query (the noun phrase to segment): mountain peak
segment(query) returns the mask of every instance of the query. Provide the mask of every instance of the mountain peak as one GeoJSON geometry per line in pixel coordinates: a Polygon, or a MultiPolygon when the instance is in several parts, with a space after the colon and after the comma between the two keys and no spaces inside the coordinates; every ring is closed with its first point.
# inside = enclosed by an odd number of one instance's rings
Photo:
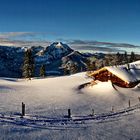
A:
{"type": "Polygon", "coordinates": [[[63,43],[62,42],[58,42],[56,46],[63,46],[63,43]]]}
{"type": "Polygon", "coordinates": [[[73,51],[68,45],[61,42],[55,42],[53,43],[45,49],[48,51],[51,52],[67,53],[68,54],[72,52],[73,51]]]}

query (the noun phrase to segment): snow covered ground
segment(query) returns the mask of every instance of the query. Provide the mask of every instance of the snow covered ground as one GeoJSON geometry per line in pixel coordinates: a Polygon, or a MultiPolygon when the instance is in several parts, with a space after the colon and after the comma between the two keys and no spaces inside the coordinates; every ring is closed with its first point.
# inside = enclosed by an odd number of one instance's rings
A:
{"type": "Polygon", "coordinates": [[[92,80],[86,77],[85,73],[79,73],[74,75],[68,76],[50,78],[38,79],[34,79],[30,81],[25,80],[21,79],[0,78],[0,140],[25,140],[23,139],[31,140],[29,139],[38,140],[113,140],[139,140],[140,138],[140,106],[139,102],[138,97],[140,97],[140,89],[138,86],[132,89],[126,89],[115,86],[114,88],[110,82],[106,82],[102,83],[100,82],[92,87],[85,88],[80,91],[78,90],[78,86],[85,83],[86,83],[92,80]],[[18,115],[21,110],[21,102],[24,102],[26,105],[26,115],[23,119],[18,115]],[[72,118],[68,119],[67,117],[67,109],[71,108],[72,114],[72,118]],[[131,106],[132,107],[128,108],[128,102],[130,99],[131,106]],[[95,115],[91,116],[93,108],[95,115]],[[113,105],[114,112],[111,112],[113,105]]]}

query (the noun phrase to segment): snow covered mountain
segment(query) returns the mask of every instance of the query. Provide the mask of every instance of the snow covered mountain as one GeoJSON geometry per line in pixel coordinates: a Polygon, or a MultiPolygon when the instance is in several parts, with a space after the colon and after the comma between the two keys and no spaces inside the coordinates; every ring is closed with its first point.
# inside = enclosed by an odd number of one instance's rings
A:
{"type": "Polygon", "coordinates": [[[71,63],[75,63],[78,67],[79,71],[83,71],[86,70],[86,64],[87,60],[85,56],[77,51],[73,51],[72,53],[68,54],[68,55],[63,57],[62,59],[62,63],[63,67],[68,67],[68,69],[71,65],[71,63]]]}
{"type": "MultiPolygon", "coordinates": [[[[56,74],[62,75],[63,73],[62,68],[61,66],[66,64],[64,63],[63,65],[63,60],[61,59],[65,57],[68,58],[67,61],[73,61],[77,63],[81,67],[85,68],[85,65],[81,65],[86,59],[86,57],[82,55],[83,54],[77,52],[77,53],[66,44],[64,44],[60,42],[55,42],[50,45],[46,47],[42,47],[40,46],[36,47],[34,46],[30,48],[32,48],[32,52],[34,56],[35,60],[35,76],[38,76],[39,74],[39,70],[42,64],[45,64],[48,72],[49,70],[52,76],[53,72],[56,74]],[[76,57],[75,58],[74,61],[72,56],[76,57]]],[[[21,77],[22,75],[22,67],[25,50],[28,48],[24,47],[16,47],[0,46],[0,77],[21,77]]]]}
{"type": "Polygon", "coordinates": [[[23,59],[25,48],[10,47],[4,46],[0,46],[0,76],[3,77],[20,77],[21,75],[21,66],[23,62],[23,59]]]}
{"type": "Polygon", "coordinates": [[[60,42],[55,42],[49,46],[45,48],[40,50],[36,55],[36,62],[43,63],[41,62],[46,63],[50,63],[55,60],[62,58],[62,57],[67,55],[71,53],[72,52],[74,51],[67,45],[60,42]]]}

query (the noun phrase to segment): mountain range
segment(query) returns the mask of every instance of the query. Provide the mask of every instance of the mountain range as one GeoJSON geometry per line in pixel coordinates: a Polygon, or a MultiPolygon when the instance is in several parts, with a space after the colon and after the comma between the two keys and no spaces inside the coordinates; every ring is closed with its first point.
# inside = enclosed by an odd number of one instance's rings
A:
{"type": "Polygon", "coordinates": [[[140,46],[136,45],[134,45],[126,43],[116,43],[108,42],[92,41],[88,41],[78,40],[74,40],[68,43],[72,46],[72,48],[76,50],[81,51],[90,52],[88,51],[101,52],[107,53],[109,52],[113,53],[120,52],[122,53],[126,51],[129,53],[132,51],[137,52],[135,53],[140,53],[140,46]]]}
{"type": "MultiPolygon", "coordinates": [[[[46,47],[40,47],[42,46],[34,47],[36,46],[31,47],[35,63],[35,76],[39,76],[39,72],[41,65],[45,65],[46,67],[46,71],[47,75],[63,75],[63,68],[68,67],[73,63],[77,64],[79,70],[83,70],[82,71],[86,69],[86,65],[87,57],[89,55],[84,55],[81,53],[70,48],[67,44],[63,44],[62,42],[55,42],[50,45],[46,47]]],[[[25,51],[27,50],[27,47],[16,47],[4,46],[0,46],[0,77],[15,77],[19,78],[22,77],[22,69],[24,58],[25,51]]]]}

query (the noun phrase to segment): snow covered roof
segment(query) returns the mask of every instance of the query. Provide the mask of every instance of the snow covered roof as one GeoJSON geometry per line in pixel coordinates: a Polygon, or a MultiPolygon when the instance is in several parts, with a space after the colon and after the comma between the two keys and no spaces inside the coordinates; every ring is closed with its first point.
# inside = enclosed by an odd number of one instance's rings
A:
{"type": "Polygon", "coordinates": [[[99,72],[103,70],[107,70],[111,72],[111,73],[115,75],[124,81],[128,83],[132,82],[136,82],[136,81],[140,80],[140,61],[137,61],[129,64],[129,68],[128,70],[128,65],[111,66],[108,66],[101,69],[92,73],[91,75],[90,73],[90,76],[94,76],[93,75],[98,73],[99,72]]]}
{"type": "Polygon", "coordinates": [[[130,70],[129,70],[125,67],[118,67],[115,66],[111,67],[104,67],[113,74],[115,75],[124,81],[128,83],[137,81],[136,77],[132,74],[130,70]]]}

